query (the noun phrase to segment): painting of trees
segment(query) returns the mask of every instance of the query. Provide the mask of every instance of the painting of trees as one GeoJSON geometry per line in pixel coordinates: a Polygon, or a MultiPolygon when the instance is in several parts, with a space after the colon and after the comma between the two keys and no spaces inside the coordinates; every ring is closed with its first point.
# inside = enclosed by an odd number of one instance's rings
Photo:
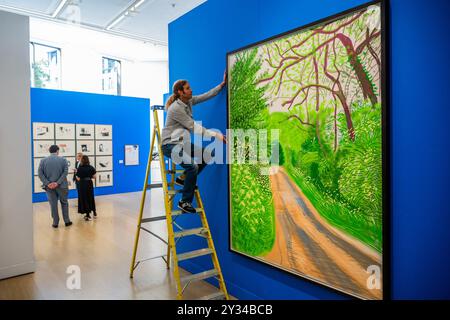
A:
{"type": "Polygon", "coordinates": [[[369,265],[381,266],[382,242],[382,137],[383,77],[381,4],[373,4],[314,26],[300,29],[228,55],[229,81],[229,116],[231,129],[278,129],[280,133],[278,139],[281,161],[276,166],[281,169],[267,180],[259,179],[257,170],[231,163],[231,243],[232,249],[360,297],[379,299],[382,293],[365,289],[365,271],[369,265]],[[332,260],[337,251],[348,258],[347,262],[332,260]],[[319,263],[314,245],[325,253],[319,263]],[[342,281],[343,276],[335,271],[340,269],[349,281],[342,281]],[[260,206],[251,204],[250,193],[260,206]],[[329,264],[336,264],[335,268],[329,268],[329,264]],[[258,243],[266,243],[262,248],[258,243]],[[309,260],[308,265],[301,265],[309,260]]]}

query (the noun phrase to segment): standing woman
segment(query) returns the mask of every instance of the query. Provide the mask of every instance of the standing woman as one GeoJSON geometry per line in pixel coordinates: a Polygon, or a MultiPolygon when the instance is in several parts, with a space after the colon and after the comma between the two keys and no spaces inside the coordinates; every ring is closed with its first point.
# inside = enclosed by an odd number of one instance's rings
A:
{"type": "Polygon", "coordinates": [[[197,96],[193,96],[191,87],[187,80],[179,80],[174,83],[172,96],[167,100],[166,107],[167,115],[165,125],[162,131],[162,150],[165,156],[171,158],[176,164],[180,164],[185,170],[183,176],[176,179],[176,183],[183,186],[182,193],[182,197],[177,206],[184,212],[191,213],[195,213],[196,211],[192,204],[197,181],[197,177],[207,164],[203,158],[205,148],[195,151],[200,148],[190,142],[190,133],[192,132],[201,134],[207,137],[214,137],[226,144],[226,138],[219,132],[206,129],[194,121],[192,109],[193,105],[200,103],[212,98],[218,94],[226,84],[226,73],[224,73],[223,81],[219,85],[207,92],[197,96]],[[202,159],[194,159],[196,154],[202,155],[202,159]],[[181,158],[181,163],[177,163],[177,159],[181,158]]]}
{"type": "Polygon", "coordinates": [[[78,213],[85,214],[85,220],[87,221],[91,220],[90,213],[92,211],[95,218],[97,216],[95,204],[94,192],[94,188],[92,179],[96,179],[95,178],[96,171],[94,167],[90,165],[88,156],[83,155],[76,173],[76,178],[78,182],[79,187],[78,194],[78,213]]]}

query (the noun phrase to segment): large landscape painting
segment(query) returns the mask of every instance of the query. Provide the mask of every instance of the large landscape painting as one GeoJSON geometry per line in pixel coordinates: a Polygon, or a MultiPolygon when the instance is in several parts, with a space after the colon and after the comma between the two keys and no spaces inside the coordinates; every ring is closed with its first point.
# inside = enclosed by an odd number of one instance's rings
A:
{"type": "MultiPolygon", "coordinates": [[[[228,120],[230,129],[268,131],[267,140],[258,140],[258,148],[267,144],[269,151],[269,162],[253,161],[234,161],[229,165],[230,199],[230,245],[232,250],[311,280],[363,299],[381,299],[383,295],[382,281],[383,211],[383,94],[384,77],[381,4],[374,3],[309,27],[296,30],[278,37],[228,54],[228,120]]],[[[250,139],[238,140],[234,139],[229,143],[229,151],[239,154],[238,148],[244,148],[243,155],[246,160],[252,160],[250,139]]]]}

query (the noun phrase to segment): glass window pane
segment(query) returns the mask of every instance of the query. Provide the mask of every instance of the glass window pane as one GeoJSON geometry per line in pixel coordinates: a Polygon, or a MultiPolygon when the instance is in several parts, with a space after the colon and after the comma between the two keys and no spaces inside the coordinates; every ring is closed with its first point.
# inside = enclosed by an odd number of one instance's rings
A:
{"type": "Polygon", "coordinates": [[[117,95],[121,95],[121,63],[120,61],[108,58],[103,58],[102,65],[102,73],[103,71],[102,84],[103,92],[108,94],[117,95]]]}
{"type": "Polygon", "coordinates": [[[61,85],[61,49],[34,43],[32,43],[32,54],[30,55],[32,72],[32,86],[39,88],[60,89],[61,85]]]}

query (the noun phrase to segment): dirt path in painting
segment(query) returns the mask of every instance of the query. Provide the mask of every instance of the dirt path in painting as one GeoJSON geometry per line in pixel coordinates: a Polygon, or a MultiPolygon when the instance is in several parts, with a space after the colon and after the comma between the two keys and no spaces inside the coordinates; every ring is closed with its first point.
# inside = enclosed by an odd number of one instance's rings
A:
{"type": "Polygon", "coordinates": [[[382,299],[381,290],[369,290],[366,285],[368,276],[367,270],[368,266],[375,265],[381,266],[381,257],[379,253],[357,240],[347,235],[328,224],[318,213],[311,203],[280,166],[277,173],[270,176],[276,215],[276,238],[273,250],[262,258],[274,264],[298,273],[353,294],[370,299],[382,299]]]}

